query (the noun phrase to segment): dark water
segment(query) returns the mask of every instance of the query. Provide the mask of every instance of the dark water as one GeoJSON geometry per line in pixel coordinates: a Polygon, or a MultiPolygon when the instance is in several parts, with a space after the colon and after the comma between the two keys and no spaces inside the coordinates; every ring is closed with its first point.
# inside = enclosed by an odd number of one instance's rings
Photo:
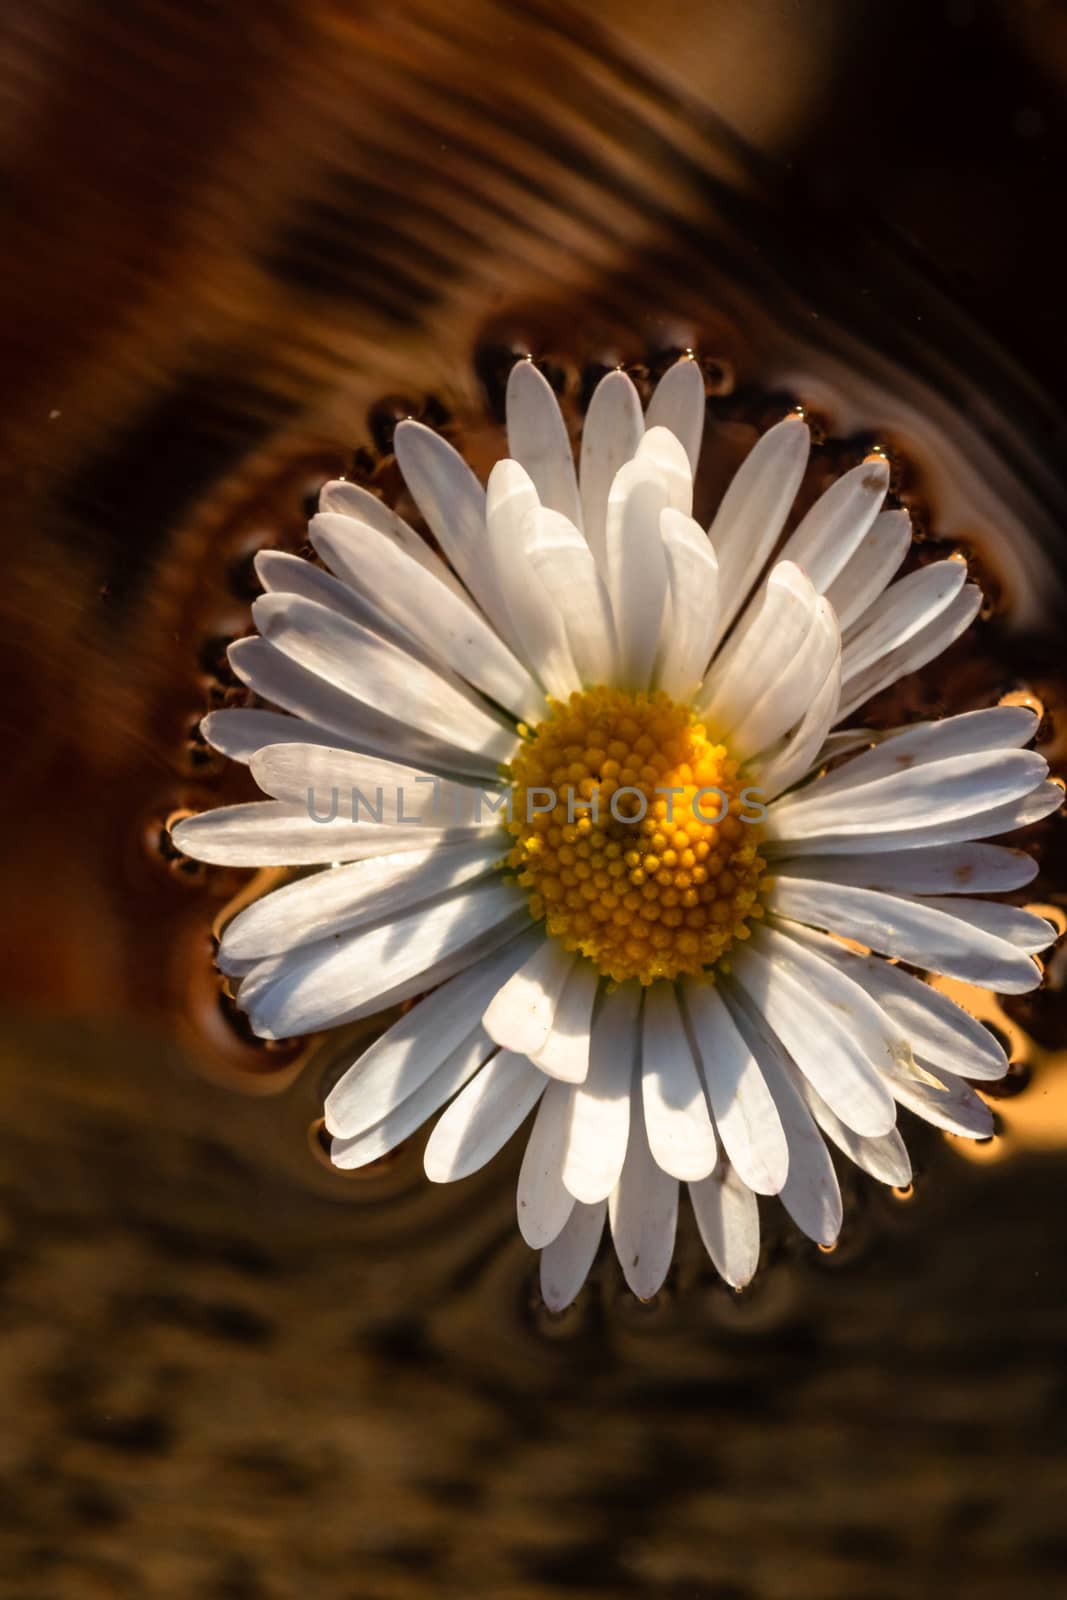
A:
{"type": "MultiPolygon", "coordinates": [[[[164,842],[166,817],[246,793],[194,732],[205,709],[241,700],[224,645],[247,629],[254,551],[300,548],[318,483],[341,472],[401,496],[389,445],[396,417],[417,414],[453,435],[480,470],[499,452],[502,385],[516,353],[534,352],[575,418],[603,366],[623,361],[642,384],[685,347],[700,353],[710,400],[700,495],[706,508],[763,424],[802,402],[821,439],[806,490],[880,443],[920,533],[913,560],[964,549],[989,596],[974,637],[874,714],[940,714],[1016,694],[1045,708],[1040,748],[1064,770],[1064,464],[1067,341],[1051,212],[1066,151],[1067,14],[1056,4],[670,3],[654,8],[488,3],[87,6],[34,0],[0,22],[5,203],[0,432],[5,499],[3,836],[6,843],[0,1154],[0,1594],[19,1600],[423,1600],[637,1600],[913,1600],[1067,1594],[1064,1184],[1067,1168],[1064,960],[1053,958],[1041,993],[984,1012],[1010,1039],[1014,1071],[995,1102],[1003,1137],[978,1149],[911,1126],[916,1182],[903,1196],[846,1173],[847,1225],[834,1252],[820,1253],[768,1207],[762,1273],[740,1297],[716,1282],[687,1227],[667,1289],[647,1307],[632,1301],[606,1257],[571,1312],[548,1318],[512,1214],[517,1150],[454,1189],[424,1183],[417,1141],[365,1174],[332,1174],[315,1137],[323,1084],[353,1040],[266,1047],[245,1034],[211,966],[213,924],[263,882],[174,859],[164,842]]],[[[1035,832],[1043,872],[1027,895],[1063,922],[1066,830],[1056,819],[1035,832]]]]}

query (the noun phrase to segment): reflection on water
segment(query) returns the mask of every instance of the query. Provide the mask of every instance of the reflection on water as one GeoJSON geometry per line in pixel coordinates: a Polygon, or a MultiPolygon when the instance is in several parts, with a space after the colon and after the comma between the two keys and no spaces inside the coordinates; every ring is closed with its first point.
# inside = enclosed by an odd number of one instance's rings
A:
{"type": "MultiPolygon", "coordinates": [[[[865,138],[854,82],[870,8],[825,6],[807,28],[792,7],[668,4],[658,31],[628,2],[602,17],[555,5],[305,6],[109,10],[37,2],[0,41],[10,83],[15,242],[2,273],[12,400],[1,421],[12,546],[1,603],[8,642],[4,808],[15,919],[6,954],[0,1255],[5,1275],[0,1372],[16,1403],[4,1464],[0,1575],[19,1597],[221,1597],[626,1596],[724,1600],[1048,1592],[1062,1568],[1064,1270],[1057,1231],[1067,1120],[1062,953],[1038,995],[1004,1003],[963,997],[1009,1039],[1014,1070],[994,1100],[1003,1138],[979,1148],[909,1126],[916,1182],[898,1195],[844,1170],[847,1222],[837,1249],[821,1254],[768,1207],[764,1270],[741,1296],[715,1282],[688,1228],[665,1292],[641,1307],[605,1260],[571,1312],[549,1318],[512,1218],[516,1152],[454,1189],[424,1183],[417,1140],[366,1173],[333,1173],[315,1137],[323,1089],[360,1039],[269,1046],[249,1036],[211,965],[213,925],[270,881],[175,859],[165,840],[168,817],[245,794],[249,780],[198,740],[199,716],[242,697],[224,646],[247,629],[255,550],[300,550],[319,483],[344,472],[401,504],[390,430],[406,414],[446,430],[482,471],[499,450],[502,385],[516,352],[542,361],[575,423],[601,369],[622,361],[642,385],[686,346],[701,356],[710,422],[699,490],[704,514],[762,426],[803,403],[821,437],[806,490],[880,443],[919,531],[913,561],[965,551],[990,596],[984,623],[935,673],[886,696],[873,715],[888,721],[1035,695],[1046,708],[1038,745],[1063,770],[1063,495],[1056,415],[1042,392],[977,325],[906,232],[944,239],[894,168],[892,224],[826,200],[853,160],[832,108],[865,138]],[[782,162],[818,154],[803,209],[782,162]]],[[[1040,109],[1053,65],[1025,65],[1007,7],[977,21],[951,6],[939,23],[977,71],[999,54],[1022,108],[1040,109]]],[[[1061,819],[1033,831],[1042,871],[1025,896],[1063,926],[1067,864],[1061,819]]],[[[1043,269],[994,323],[1039,366],[1043,269]]],[[[1033,237],[1030,161],[1055,161],[1051,141],[1029,153],[1003,206],[1020,241],[1033,237]]],[[[1002,247],[974,265],[975,306],[1009,279],[1002,247]]],[[[899,129],[899,157],[921,178],[913,128],[899,129]]],[[[927,36],[910,39],[914,71],[929,70],[927,36]]]]}

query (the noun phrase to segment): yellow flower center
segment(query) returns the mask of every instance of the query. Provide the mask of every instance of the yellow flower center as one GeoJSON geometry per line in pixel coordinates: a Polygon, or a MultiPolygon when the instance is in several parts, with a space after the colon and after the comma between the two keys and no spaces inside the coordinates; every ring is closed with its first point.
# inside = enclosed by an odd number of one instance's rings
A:
{"type": "Polygon", "coordinates": [[[759,790],[746,784],[724,744],[714,743],[691,709],[662,693],[632,694],[599,686],[550,705],[549,714],[529,734],[512,765],[511,850],[507,861],[529,893],[532,912],[567,949],[581,952],[612,980],[638,979],[641,983],[708,971],[737,940],[748,938],[751,920],[762,916],[761,883],[765,863],[758,853],[759,790]]]}

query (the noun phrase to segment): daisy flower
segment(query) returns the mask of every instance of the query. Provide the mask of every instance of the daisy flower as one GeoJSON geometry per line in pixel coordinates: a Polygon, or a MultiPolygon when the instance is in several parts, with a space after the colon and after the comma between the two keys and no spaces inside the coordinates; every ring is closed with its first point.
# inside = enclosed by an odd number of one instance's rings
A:
{"type": "Polygon", "coordinates": [[[514,366],[507,389],[508,452],[483,485],[446,440],[414,420],[396,428],[396,460],[437,549],[368,491],[339,480],[325,485],[309,534],[323,567],[274,551],[258,556],[257,634],[231,646],[233,670],[271,709],[223,709],[205,720],[209,743],[249,767],[267,800],[219,808],[176,825],[175,843],[203,862],[303,869],[228,923],[218,956],[255,1031],[277,1039],[328,1028],[421,997],[343,1072],[324,1105],[333,1163],[345,1170],[375,1161],[440,1112],[425,1147],[426,1175],[442,1183],[476,1172],[531,1118],[518,1185],[518,1227],[540,1256],[544,1300],[558,1310],[579,1292],[607,1221],[627,1284],[643,1299],[657,1292],[672,1260],[681,1183],[712,1261],[729,1285],[746,1284],[758,1264],[760,1195],[777,1196],[800,1230],[824,1246],[836,1240],[843,1211],[830,1145],[884,1184],[907,1185],[911,1166],[895,1122],[900,1105],[955,1135],[987,1138],[993,1119],[970,1083],[1002,1077],[1008,1061],[994,1036],[910,967],[1013,994],[1035,988],[1050,924],[989,895],[1019,889],[1037,870],[1029,854],[986,841],[1049,815],[1063,799],[1031,741],[1038,717],[1008,704],[883,732],[839,726],[886,686],[932,661],[972,623],[982,599],[962,560],[940,560],[895,579],[911,543],[907,512],[883,508],[890,468],[875,454],[839,478],[784,537],[810,449],[804,418],[791,414],[763,434],[733,479],[707,532],[691,516],[706,402],[699,364],[686,358],[665,374],[646,412],[622,370],[603,377],[586,413],[578,465],[553,391],[530,360],[514,366]]]}

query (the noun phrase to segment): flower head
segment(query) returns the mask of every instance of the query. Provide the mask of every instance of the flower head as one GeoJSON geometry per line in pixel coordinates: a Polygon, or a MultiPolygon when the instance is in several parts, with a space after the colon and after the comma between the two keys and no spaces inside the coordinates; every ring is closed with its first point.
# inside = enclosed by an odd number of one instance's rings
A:
{"type": "Polygon", "coordinates": [[[841,1227],[841,1199],[828,1142],[882,1182],[907,1185],[911,1165],[895,1124],[898,1104],[963,1137],[987,1137],[993,1121],[970,1081],[1001,1077],[1008,1063],[994,1036],[905,965],[1016,994],[1041,980],[1033,955],[1054,937],[1045,920],[985,895],[1021,888],[1036,871],[1029,855],[984,841],[1047,816],[1063,799],[1034,750],[1035,714],[1008,704],[885,732],[837,727],[882,689],[937,657],[974,619],[981,599],[961,560],[936,561],[893,581],[911,545],[907,512],[884,509],[889,465],[874,454],[832,485],[783,539],[810,450],[805,420],[791,414],[762,436],[731,483],[707,532],[692,518],[693,484],[706,416],[700,366],[686,359],[665,374],[646,412],[623,371],[602,379],[585,418],[578,469],[555,395],[530,361],[512,370],[507,396],[508,450],[483,487],[446,440],[414,421],[397,427],[396,458],[438,551],[369,492],[341,481],[325,485],[309,536],[326,569],[277,553],[259,558],[258,634],[231,647],[233,669],[273,709],[227,709],[206,719],[208,741],[250,768],[269,800],[205,813],[175,827],[180,848],[203,861],[313,869],[243,910],[225,929],[219,957],[256,1032],[278,1039],[355,1020],[395,1003],[423,996],[348,1067],[325,1102],[334,1164],[353,1169],[379,1158],[441,1110],[425,1150],[428,1177],[447,1182],[478,1170],[532,1114],[518,1189],[519,1228],[541,1255],[543,1295],[557,1309],[577,1294],[608,1219],[626,1281],[643,1298],[656,1292],[671,1262],[681,1182],[714,1265],[733,1286],[752,1277],[759,1249],[758,1194],[776,1195],[805,1234],[828,1245],[841,1227]]]}

